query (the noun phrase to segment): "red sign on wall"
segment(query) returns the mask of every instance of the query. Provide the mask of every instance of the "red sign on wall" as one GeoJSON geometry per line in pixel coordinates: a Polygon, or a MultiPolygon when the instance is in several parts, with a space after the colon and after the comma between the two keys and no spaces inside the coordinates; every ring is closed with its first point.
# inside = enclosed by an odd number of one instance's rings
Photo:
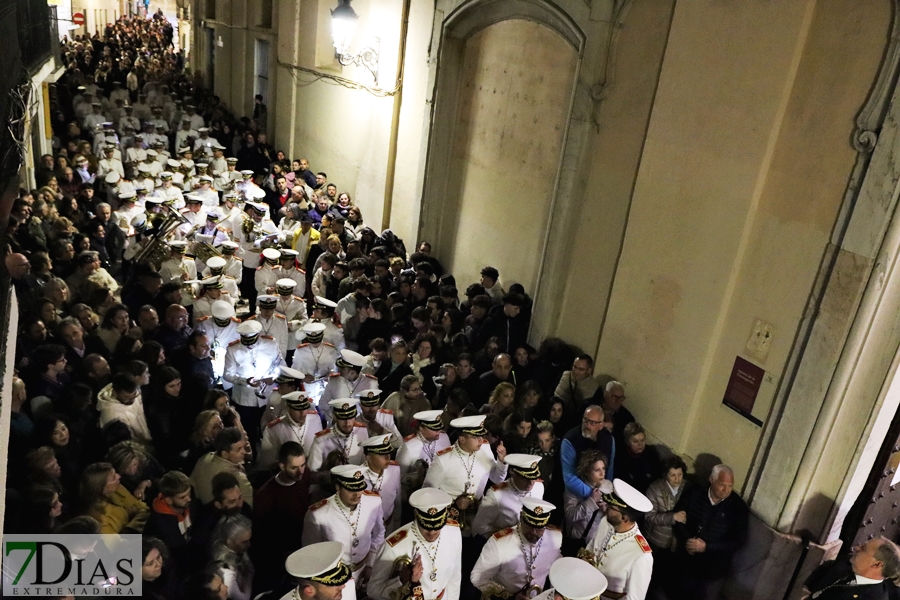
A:
{"type": "Polygon", "coordinates": [[[763,369],[738,356],[735,361],[731,375],[724,395],[723,404],[734,410],[752,422],[760,426],[763,422],[751,414],[765,374],[763,369]]]}
{"type": "Polygon", "coordinates": [[[79,26],[83,26],[85,23],[85,16],[83,13],[77,12],[72,15],[72,24],[79,26]]]}

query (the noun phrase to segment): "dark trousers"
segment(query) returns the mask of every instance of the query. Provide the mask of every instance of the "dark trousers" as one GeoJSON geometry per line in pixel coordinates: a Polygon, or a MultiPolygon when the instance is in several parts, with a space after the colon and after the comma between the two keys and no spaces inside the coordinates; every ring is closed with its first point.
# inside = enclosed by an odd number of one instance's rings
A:
{"type": "Polygon", "coordinates": [[[478,535],[474,535],[473,537],[462,537],[462,557],[461,564],[462,576],[460,596],[460,600],[479,600],[481,596],[481,592],[470,582],[471,573],[488,539],[478,535]]]}
{"type": "Polygon", "coordinates": [[[257,293],[255,286],[255,279],[256,269],[244,266],[242,269],[242,279],[239,287],[242,298],[246,299],[250,308],[251,314],[255,312],[257,293]]]}
{"type": "Polygon", "coordinates": [[[725,581],[725,578],[717,579],[703,579],[695,575],[687,574],[683,576],[681,583],[681,593],[683,598],[690,598],[698,600],[718,600],[720,593],[725,581]]]}

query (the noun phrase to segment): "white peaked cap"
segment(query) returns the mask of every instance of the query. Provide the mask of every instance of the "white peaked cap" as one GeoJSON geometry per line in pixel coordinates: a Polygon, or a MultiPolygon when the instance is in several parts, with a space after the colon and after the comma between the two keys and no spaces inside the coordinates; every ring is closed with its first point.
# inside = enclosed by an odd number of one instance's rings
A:
{"type": "Polygon", "coordinates": [[[442,511],[450,505],[453,500],[450,495],[438,488],[420,488],[411,494],[409,500],[410,505],[421,512],[427,513],[432,508],[438,511],[442,511]]]}
{"type": "Polygon", "coordinates": [[[574,557],[563,557],[555,561],[550,568],[549,576],[551,584],[557,593],[568,600],[590,600],[599,596],[607,589],[608,583],[606,578],[601,572],[588,562],[574,557]]]}
{"type": "Polygon", "coordinates": [[[238,326],[238,333],[243,336],[244,335],[248,336],[258,334],[262,331],[262,325],[258,321],[254,320],[249,320],[242,323],[238,326]]]}
{"type": "Polygon", "coordinates": [[[381,446],[385,445],[389,443],[392,436],[391,432],[386,434],[383,434],[369,437],[369,438],[361,443],[361,447],[370,447],[381,446]]]}
{"type": "Polygon", "coordinates": [[[315,296],[316,303],[325,306],[332,308],[337,308],[337,303],[326,298],[321,296],[315,296]]]}
{"type": "Polygon", "coordinates": [[[613,492],[610,496],[613,504],[623,503],[634,510],[643,513],[649,512],[653,508],[651,502],[645,495],[623,480],[616,478],[613,482],[613,492]]]}
{"type": "Polygon", "coordinates": [[[343,556],[344,551],[342,542],[328,541],[308,545],[290,554],[285,562],[285,569],[291,576],[302,579],[309,579],[323,574],[337,567],[343,556]]]}
{"type": "Polygon", "coordinates": [[[539,514],[543,513],[545,514],[556,509],[556,505],[541,499],[524,496],[522,500],[523,507],[531,511],[539,514]],[[541,509],[539,511],[535,509],[541,509]]]}
{"type": "Polygon", "coordinates": [[[217,319],[230,319],[235,315],[235,311],[231,303],[225,300],[216,300],[212,305],[212,316],[217,319]]]}
{"type": "Polygon", "coordinates": [[[280,368],[280,372],[281,376],[285,376],[292,379],[299,379],[301,380],[305,378],[304,374],[298,370],[284,366],[280,368]]]}
{"type": "Polygon", "coordinates": [[[430,410],[426,411],[422,411],[418,412],[413,415],[414,419],[418,421],[433,422],[440,420],[443,413],[442,410],[430,410]]]}
{"type": "Polygon", "coordinates": [[[362,367],[366,365],[366,357],[352,350],[347,349],[343,349],[340,353],[343,360],[348,363],[354,366],[358,367],[362,367]]]}
{"type": "Polygon", "coordinates": [[[358,405],[358,400],[350,398],[340,398],[336,399],[331,399],[328,403],[330,407],[339,409],[344,408],[345,404],[348,408],[350,407],[358,405]]]}
{"type": "Polygon", "coordinates": [[[314,334],[323,332],[326,330],[326,326],[324,324],[315,322],[308,322],[302,326],[302,331],[308,334],[314,334]]]}
{"type": "Polygon", "coordinates": [[[454,419],[450,422],[450,426],[461,429],[476,428],[482,426],[485,419],[486,419],[486,415],[479,415],[477,416],[467,416],[454,419]]]}

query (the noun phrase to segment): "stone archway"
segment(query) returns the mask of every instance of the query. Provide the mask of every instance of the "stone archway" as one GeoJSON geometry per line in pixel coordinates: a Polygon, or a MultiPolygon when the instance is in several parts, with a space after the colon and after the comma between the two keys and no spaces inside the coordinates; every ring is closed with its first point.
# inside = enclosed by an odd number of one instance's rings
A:
{"type": "MultiPolygon", "coordinates": [[[[563,166],[580,164],[589,121],[579,113],[591,110],[589,87],[580,81],[587,37],[583,29],[567,11],[545,0],[471,0],[438,2],[433,43],[438,45],[436,64],[433,66],[434,95],[425,167],[419,232],[421,237],[433,240],[437,249],[455,268],[472,261],[487,263],[488,257],[469,254],[460,257],[460,265],[453,265],[455,254],[466,244],[458,232],[472,227],[472,220],[460,223],[460,208],[483,202],[500,202],[499,218],[505,218],[503,211],[515,206],[521,189],[510,181],[515,175],[489,191],[477,182],[486,180],[483,173],[472,173],[467,166],[475,154],[489,148],[503,152],[502,136],[513,136],[518,159],[508,157],[512,165],[516,160],[526,168],[537,158],[551,163],[542,165],[540,177],[545,187],[536,193],[540,211],[534,203],[524,203],[524,210],[533,210],[533,221],[521,220],[528,247],[511,249],[499,258],[508,264],[493,264],[501,270],[501,278],[506,269],[514,275],[507,279],[525,283],[529,293],[534,294],[549,255],[548,245],[558,241],[553,234],[554,221],[569,209],[575,183],[574,173],[567,173],[563,166]],[[477,93],[473,95],[465,86],[493,77],[489,69],[501,67],[481,52],[505,51],[493,42],[507,35],[506,42],[536,34],[553,47],[548,65],[563,65],[566,71],[561,78],[557,72],[553,85],[556,96],[552,101],[557,112],[544,123],[521,96],[526,90],[516,81],[520,73],[506,73],[507,92],[513,97],[518,92],[520,97],[497,109],[508,126],[492,128],[493,132],[473,131],[488,121],[484,119],[492,106],[483,107],[477,93]],[[538,133],[541,144],[521,148],[529,140],[527,132],[516,131],[516,119],[521,126],[551,133],[538,133]],[[473,135],[482,137],[472,146],[473,135]]],[[[499,239],[495,245],[506,247],[511,243],[499,239]]],[[[510,64],[509,69],[521,68],[521,64],[510,64]]],[[[499,161],[495,163],[505,170],[508,168],[499,161]]],[[[522,72],[524,78],[535,72],[522,72]]],[[[489,227],[481,227],[482,236],[489,227]]]]}

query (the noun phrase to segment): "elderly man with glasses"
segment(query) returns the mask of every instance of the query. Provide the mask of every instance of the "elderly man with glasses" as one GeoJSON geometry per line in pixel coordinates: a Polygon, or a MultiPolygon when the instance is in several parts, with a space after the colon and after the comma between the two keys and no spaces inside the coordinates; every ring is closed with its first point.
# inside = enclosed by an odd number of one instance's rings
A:
{"type": "Polygon", "coordinates": [[[561,444],[561,464],[565,486],[568,491],[580,498],[585,498],[591,494],[592,489],[579,478],[577,472],[578,461],[582,453],[589,449],[598,450],[609,458],[606,478],[611,480],[613,476],[613,468],[615,457],[616,445],[612,435],[605,427],[606,422],[603,409],[596,405],[590,405],[585,409],[581,425],[575,427],[566,433],[561,444]]]}

